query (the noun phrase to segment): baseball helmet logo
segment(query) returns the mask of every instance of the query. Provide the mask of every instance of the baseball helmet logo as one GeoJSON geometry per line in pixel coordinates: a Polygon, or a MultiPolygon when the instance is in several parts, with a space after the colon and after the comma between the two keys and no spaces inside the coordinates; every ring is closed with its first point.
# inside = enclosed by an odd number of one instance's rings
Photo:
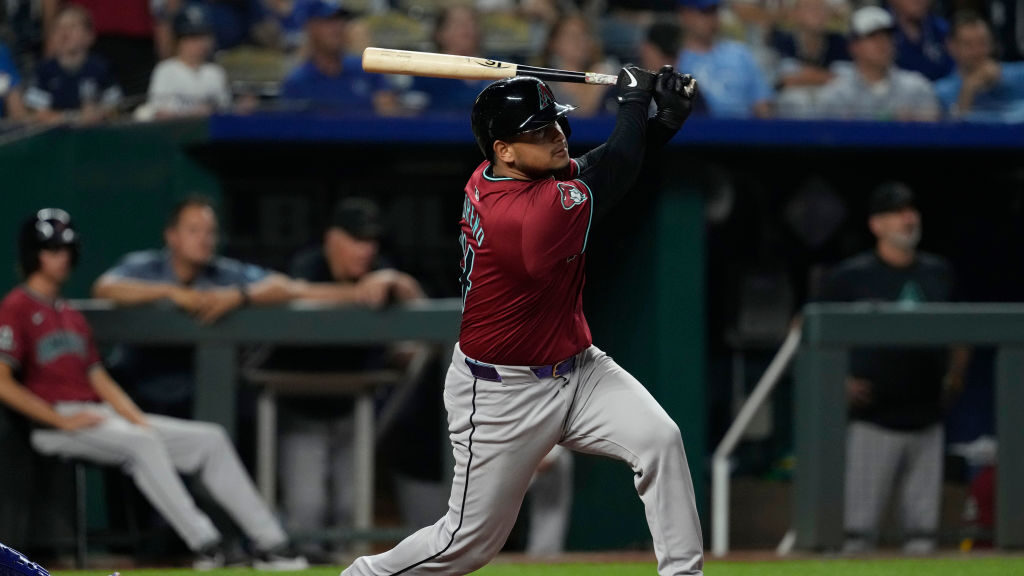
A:
{"type": "Polygon", "coordinates": [[[588,198],[585,192],[572,183],[566,182],[560,182],[557,185],[561,195],[561,202],[564,209],[569,210],[586,202],[588,198]]]}

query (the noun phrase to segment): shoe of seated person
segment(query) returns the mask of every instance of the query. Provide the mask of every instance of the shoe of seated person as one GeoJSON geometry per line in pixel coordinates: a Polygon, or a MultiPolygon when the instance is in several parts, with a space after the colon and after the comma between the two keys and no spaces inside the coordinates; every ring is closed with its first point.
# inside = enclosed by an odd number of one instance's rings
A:
{"type": "Polygon", "coordinates": [[[305,557],[292,551],[286,546],[281,546],[270,550],[259,550],[254,554],[252,565],[254,569],[262,571],[295,571],[304,570],[309,567],[309,562],[305,557]]]}

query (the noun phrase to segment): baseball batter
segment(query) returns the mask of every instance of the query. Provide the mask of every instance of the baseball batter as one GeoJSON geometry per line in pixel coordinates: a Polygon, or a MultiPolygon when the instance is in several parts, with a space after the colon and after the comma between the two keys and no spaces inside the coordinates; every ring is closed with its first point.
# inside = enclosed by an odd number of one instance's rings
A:
{"type": "Polygon", "coordinates": [[[433,525],[423,528],[384,554],[358,558],[342,576],[378,576],[406,574],[464,575],[480,568],[500,551],[515,521],[535,467],[554,445],[622,460],[632,468],[654,542],[660,576],[702,575],[702,538],[680,430],[644,387],[593,344],[582,310],[585,255],[593,220],[611,211],[632,185],[642,166],[646,150],[660,147],[680,128],[689,114],[695,81],[666,67],[657,74],[628,65],[617,78],[620,104],[616,125],[608,141],[580,158],[570,159],[567,148],[569,106],[557,103],[545,82],[527,76],[493,82],[478,96],[472,111],[472,130],[487,160],[476,169],[466,186],[461,226],[463,314],[460,337],[446,379],[444,397],[456,465],[447,514],[433,525]],[[655,117],[647,118],[652,95],[658,107],[655,117]]]}

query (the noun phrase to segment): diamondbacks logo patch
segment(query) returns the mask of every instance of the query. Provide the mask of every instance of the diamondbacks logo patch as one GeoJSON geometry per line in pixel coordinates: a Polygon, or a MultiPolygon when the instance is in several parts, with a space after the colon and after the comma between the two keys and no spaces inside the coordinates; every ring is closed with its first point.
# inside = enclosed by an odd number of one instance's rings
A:
{"type": "Polygon", "coordinates": [[[562,206],[565,210],[569,210],[577,206],[585,203],[588,199],[587,193],[571,182],[559,182],[557,186],[560,193],[562,206]]]}
{"type": "Polygon", "coordinates": [[[4,325],[6,326],[0,326],[0,351],[13,352],[15,345],[12,327],[4,325]]]}
{"type": "Polygon", "coordinates": [[[544,84],[538,83],[537,87],[538,89],[538,110],[542,110],[552,103],[554,100],[553,94],[548,86],[544,84]]]}

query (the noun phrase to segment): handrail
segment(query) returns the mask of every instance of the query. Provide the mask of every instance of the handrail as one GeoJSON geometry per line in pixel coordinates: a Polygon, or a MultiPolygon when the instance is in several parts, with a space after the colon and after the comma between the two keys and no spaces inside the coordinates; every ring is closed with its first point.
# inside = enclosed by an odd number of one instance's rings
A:
{"type": "Polygon", "coordinates": [[[770,364],[714,452],[712,460],[712,554],[716,556],[726,555],[729,548],[729,485],[730,479],[729,458],[758,410],[774,389],[797,352],[801,340],[802,326],[800,322],[794,322],[786,338],[770,364]]]}

